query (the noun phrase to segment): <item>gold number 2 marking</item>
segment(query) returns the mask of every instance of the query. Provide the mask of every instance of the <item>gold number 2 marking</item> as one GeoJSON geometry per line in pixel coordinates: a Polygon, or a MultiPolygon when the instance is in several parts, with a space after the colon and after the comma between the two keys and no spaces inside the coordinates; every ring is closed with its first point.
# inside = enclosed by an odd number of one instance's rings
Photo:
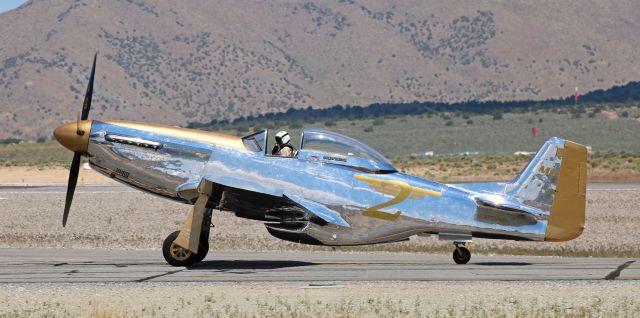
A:
{"type": "Polygon", "coordinates": [[[408,198],[420,198],[426,195],[437,196],[441,196],[440,192],[413,187],[404,181],[396,180],[382,180],[363,175],[356,175],[355,178],[361,181],[367,182],[371,188],[373,188],[382,193],[395,196],[391,200],[368,208],[362,211],[363,216],[372,217],[391,221],[395,221],[400,215],[402,211],[397,211],[392,214],[380,211],[380,210],[400,203],[404,201],[408,198]]]}

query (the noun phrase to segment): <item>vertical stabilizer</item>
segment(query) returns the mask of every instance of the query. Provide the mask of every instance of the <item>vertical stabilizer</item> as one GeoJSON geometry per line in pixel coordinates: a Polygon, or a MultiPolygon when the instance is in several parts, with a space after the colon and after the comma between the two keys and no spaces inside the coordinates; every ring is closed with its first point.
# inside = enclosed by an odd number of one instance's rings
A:
{"type": "Polygon", "coordinates": [[[524,204],[535,207],[550,213],[545,237],[545,241],[566,241],[578,237],[584,230],[587,173],[586,169],[587,155],[587,150],[585,146],[558,138],[551,138],[544,144],[531,161],[515,179],[508,185],[507,193],[517,199],[524,204]]]}

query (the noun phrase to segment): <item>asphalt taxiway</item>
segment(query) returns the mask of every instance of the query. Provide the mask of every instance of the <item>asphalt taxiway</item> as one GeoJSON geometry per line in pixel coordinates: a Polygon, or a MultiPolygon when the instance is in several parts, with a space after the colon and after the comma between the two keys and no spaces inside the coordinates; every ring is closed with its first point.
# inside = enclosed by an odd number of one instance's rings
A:
{"type": "Polygon", "coordinates": [[[535,280],[554,281],[589,280],[640,280],[640,260],[613,258],[579,258],[512,256],[488,256],[474,255],[470,263],[465,265],[455,265],[449,255],[389,253],[295,252],[218,252],[212,251],[204,261],[191,267],[173,267],[166,264],[160,251],[148,251],[81,249],[0,249],[0,283],[93,283],[116,282],[249,282],[272,281],[288,282],[301,281],[329,281],[333,282],[360,281],[531,281],[535,280]]]}

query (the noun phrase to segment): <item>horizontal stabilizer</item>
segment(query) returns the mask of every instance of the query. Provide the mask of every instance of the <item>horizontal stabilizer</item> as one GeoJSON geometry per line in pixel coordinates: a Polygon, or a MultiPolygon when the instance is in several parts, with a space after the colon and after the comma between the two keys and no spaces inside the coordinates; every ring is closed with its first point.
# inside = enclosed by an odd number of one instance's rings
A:
{"type": "Polygon", "coordinates": [[[520,215],[531,218],[534,220],[545,220],[549,216],[548,212],[541,210],[537,208],[521,204],[520,205],[517,201],[513,202],[509,202],[508,199],[502,196],[480,196],[475,198],[478,206],[489,207],[500,211],[509,214],[520,215]]]}

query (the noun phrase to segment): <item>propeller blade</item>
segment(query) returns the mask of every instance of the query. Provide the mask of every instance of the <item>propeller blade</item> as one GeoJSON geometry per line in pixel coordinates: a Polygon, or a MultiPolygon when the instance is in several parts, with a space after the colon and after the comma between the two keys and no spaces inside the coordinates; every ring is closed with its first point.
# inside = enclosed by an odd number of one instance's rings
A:
{"type": "Polygon", "coordinates": [[[63,227],[66,226],[70,208],[75,190],[77,182],[79,172],[81,155],[75,152],[74,155],[71,166],[70,171],[68,182],[64,213],[63,216],[63,227]]]}
{"type": "Polygon", "coordinates": [[[97,55],[99,53],[95,53],[91,72],[89,81],[85,95],[85,96],[82,109],[81,120],[86,120],[88,117],[91,106],[93,90],[94,81],[96,65],[97,55]]]}

